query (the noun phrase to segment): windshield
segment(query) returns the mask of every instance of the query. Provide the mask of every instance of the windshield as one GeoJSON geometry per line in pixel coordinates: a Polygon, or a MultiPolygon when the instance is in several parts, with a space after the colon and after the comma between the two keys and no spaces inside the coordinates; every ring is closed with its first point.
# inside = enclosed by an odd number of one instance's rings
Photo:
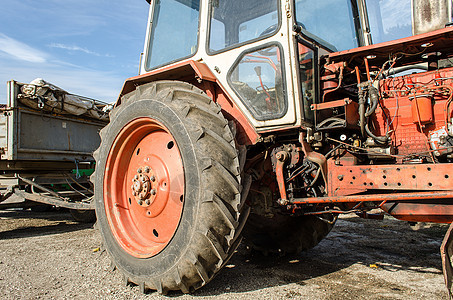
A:
{"type": "Polygon", "coordinates": [[[198,33],[199,5],[200,0],[157,0],[154,9],[148,55],[146,62],[147,70],[193,55],[197,51],[198,33]]]}
{"type": "Polygon", "coordinates": [[[278,0],[249,0],[239,1],[217,0],[212,0],[210,3],[210,18],[209,51],[212,52],[218,51],[257,39],[266,37],[274,33],[278,30],[279,19],[278,8],[278,0]]]}
{"type": "Polygon", "coordinates": [[[411,0],[366,0],[366,4],[368,12],[368,16],[371,30],[372,39],[374,44],[393,40],[405,37],[411,36],[412,34],[411,0]]]}
{"type": "Polygon", "coordinates": [[[352,6],[351,0],[296,0],[296,17],[297,21],[302,28],[321,39],[326,41],[334,46],[338,51],[355,48],[359,46],[359,42],[357,35],[353,11],[356,11],[356,8],[352,6]]]}

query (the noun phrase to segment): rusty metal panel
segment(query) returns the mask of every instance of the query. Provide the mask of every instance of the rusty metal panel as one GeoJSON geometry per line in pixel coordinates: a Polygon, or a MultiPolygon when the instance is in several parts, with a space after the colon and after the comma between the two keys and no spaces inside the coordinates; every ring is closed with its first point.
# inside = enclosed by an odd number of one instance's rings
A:
{"type": "Polygon", "coordinates": [[[98,124],[80,120],[53,116],[45,116],[41,114],[23,110],[18,111],[18,136],[9,137],[10,141],[17,144],[17,149],[16,158],[19,160],[57,160],[72,161],[76,160],[83,161],[89,161],[93,160],[91,156],[93,151],[99,147],[100,142],[99,131],[103,126],[98,124]]]}
{"type": "Polygon", "coordinates": [[[397,219],[402,220],[413,222],[426,222],[447,223],[451,223],[453,220],[453,203],[448,200],[444,200],[445,203],[441,204],[437,203],[425,203],[421,202],[417,203],[406,203],[402,202],[398,203],[390,202],[386,203],[381,206],[382,209],[397,219]]]}
{"type": "Polygon", "coordinates": [[[414,35],[419,34],[425,33],[439,29],[444,28],[447,23],[451,22],[452,18],[452,0],[412,0],[412,30],[414,35]]]}
{"type": "Polygon", "coordinates": [[[451,190],[453,186],[453,175],[451,171],[453,167],[452,163],[444,164],[423,164],[401,165],[380,165],[346,166],[331,166],[329,170],[328,188],[330,196],[350,195],[358,192],[370,190],[400,190],[429,191],[442,190],[444,191],[451,190]]]}

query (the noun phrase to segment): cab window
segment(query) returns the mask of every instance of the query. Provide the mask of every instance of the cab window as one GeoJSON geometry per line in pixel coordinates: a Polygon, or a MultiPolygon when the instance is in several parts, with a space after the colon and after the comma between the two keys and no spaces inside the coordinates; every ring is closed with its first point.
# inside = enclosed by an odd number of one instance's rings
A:
{"type": "Polygon", "coordinates": [[[247,107],[255,119],[260,121],[276,119],[283,117],[286,113],[287,109],[287,101],[285,89],[283,58],[280,46],[276,44],[272,44],[258,49],[252,49],[242,54],[231,70],[228,75],[229,84],[247,107]]]}
{"type": "Polygon", "coordinates": [[[249,0],[239,1],[217,0],[210,0],[210,23],[208,53],[217,52],[263,38],[267,37],[273,34],[278,30],[279,18],[278,0],[249,0]]]}
{"type": "Polygon", "coordinates": [[[359,42],[356,25],[357,20],[355,1],[347,0],[296,0],[296,18],[298,23],[303,29],[334,46],[333,51],[338,51],[355,48],[359,46],[359,42]]]}
{"type": "Polygon", "coordinates": [[[198,30],[200,1],[184,0],[156,0],[153,14],[150,41],[146,65],[147,70],[194,55],[197,50],[198,38],[198,30]]]}

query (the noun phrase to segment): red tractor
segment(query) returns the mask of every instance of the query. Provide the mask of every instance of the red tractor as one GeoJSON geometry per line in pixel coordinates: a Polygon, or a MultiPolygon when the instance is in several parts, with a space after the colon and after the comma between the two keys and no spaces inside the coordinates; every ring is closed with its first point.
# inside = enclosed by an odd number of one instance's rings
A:
{"type": "MultiPolygon", "coordinates": [[[[96,212],[105,247],[127,282],[139,285],[142,291],[152,289],[162,293],[177,290],[188,293],[208,283],[231,257],[243,237],[252,248],[265,253],[292,254],[313,247],[328,234],[340,214],[353,212],[370,218],[369,210],[378,209],[404,221],[451,223],[453,219],[453,59],[453,28],[447,26],[451,19],[451,1],[408,1],[334,0],[237,0],[153,0],[150,4],[149,24],[140,75],[127,80],[110,118],[111,122],[101,132],[102,144],[95,154],[97,164],[94,176],[96,212]]],[[[447,285],[451,288],[451,256],[453,246],[448,232],[442,249],[447,285]]]]}

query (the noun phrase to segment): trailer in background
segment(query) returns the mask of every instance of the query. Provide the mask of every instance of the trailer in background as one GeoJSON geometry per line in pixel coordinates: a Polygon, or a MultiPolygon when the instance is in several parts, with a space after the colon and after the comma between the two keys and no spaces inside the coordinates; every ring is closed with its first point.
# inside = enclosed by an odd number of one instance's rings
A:
{"type": "Polygon", "coordinates": [[[15,81],[8,82],[8,95],[7,104],[0,108],[0,209],[13,208],[27,208],[42,204],[68,208],[76,219],[81,221],[94,219],[94,213],[92,204],[93,188],[89,178],[94,169],[93,151],[98,148],[100,142],[99,131],[108,123],[108,105],[99,101],[71,94],[42,80],[38,80],[31,84],[26,84],[15,81]]]}

